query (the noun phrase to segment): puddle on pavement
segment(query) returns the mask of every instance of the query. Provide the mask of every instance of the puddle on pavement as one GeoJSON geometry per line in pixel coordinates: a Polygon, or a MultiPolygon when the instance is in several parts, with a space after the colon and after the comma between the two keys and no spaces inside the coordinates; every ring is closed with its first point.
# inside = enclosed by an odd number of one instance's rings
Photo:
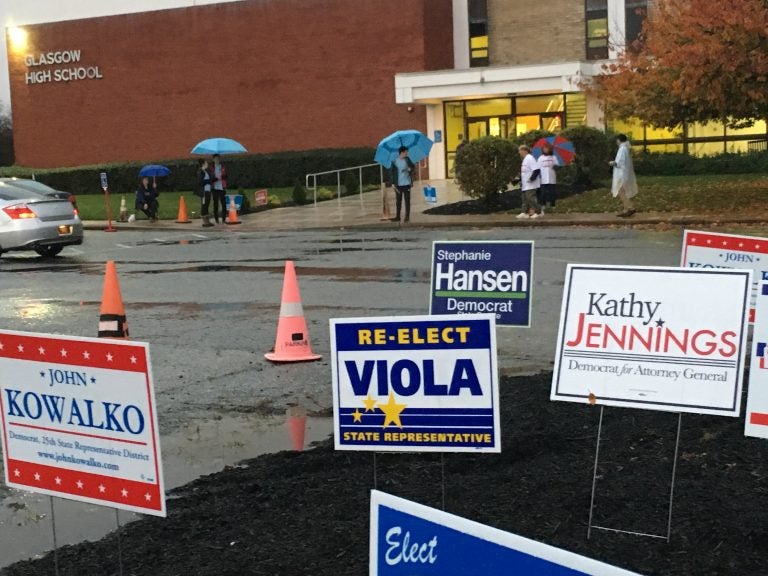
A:
{"type": "MultiPolygon", "coordinates": [[[[263,454],[292,449],[284,418],[277,418],[254,415],[228,416],[191,424],[161,438],[165,486],[167,490],[183,485],[199,477],[219,471],[225,467],[263,454]]],[[[50,500],[48,496],[6,488],[0,484],[0,569],[19,560],[41,556],[52,549],[52,530],[50,500]]],[[[99,539],[117,527],[114,509],[57,498],[54,500],[58,546],[99,539]]],[[[332,418],[307,418],[306,445],[327,438],[332,432],[332,418]]],[[[121,510],[119,514],[121,525],[140,516],[121,510]]]]}

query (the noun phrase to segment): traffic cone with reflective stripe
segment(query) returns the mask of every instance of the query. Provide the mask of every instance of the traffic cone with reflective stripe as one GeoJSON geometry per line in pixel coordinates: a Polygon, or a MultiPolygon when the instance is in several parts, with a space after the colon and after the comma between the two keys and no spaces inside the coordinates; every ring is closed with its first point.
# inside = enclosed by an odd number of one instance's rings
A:
{"type": "Polygon", "coordinates": [[[106,271],[104,279],[103,290],[98,330],[98,337],[122,339],[128,339],[129,335],[128,326],[121,294],[115,265],[114,261],[108,261],[106,265],[106,271]]]}
{"type": "Polygon", "coordinates": [[[176,223],[189,223],[192,221],[188,217],[185,201],[183,196],[180,196],[178,213],[176,223]]]}
{"type": "Polygon", "coordinates": [[[235,203],[234,196],[230,196],[230,201],[228,213],[226,221],[227,225],[241,224],[241,222],[238,218],[237,208],[235,203]]]}
{"type": "Polygon", "coordinates": [[[287,414],[287,424],[293,450],[298,451],[303,451],[304,449],[306,429],[306,422],[307,418],[306,411],[299,407],[293,407],[288,409],[287,414]]]}
{"type": "Polygon", "coordinates": [[[128,222],[128,214],[126,202],[125,195],[121,195],[121,199],[119,217],[119,222],[128,222]]]}
{"type": "Polygon", "coordinates": [[[320,359],[321,355],[314,354],[311,349],[309,338],[293,261],[286,261],[279,321],[274,351],[264,355],[271,362],[291,362],[312,361],[320,359]]]}

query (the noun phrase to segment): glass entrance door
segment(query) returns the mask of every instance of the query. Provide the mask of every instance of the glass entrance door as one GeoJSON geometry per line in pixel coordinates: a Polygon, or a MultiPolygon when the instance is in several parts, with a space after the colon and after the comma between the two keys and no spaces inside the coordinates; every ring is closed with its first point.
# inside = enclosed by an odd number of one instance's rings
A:
{"type": "Polygon", "coordinates": [[[466,131],[468,140],[471,141],[488,135],[488,124],[487,120],[483,119],[478,121],[471,121],[467,122],[467,129],[466,131]]]}

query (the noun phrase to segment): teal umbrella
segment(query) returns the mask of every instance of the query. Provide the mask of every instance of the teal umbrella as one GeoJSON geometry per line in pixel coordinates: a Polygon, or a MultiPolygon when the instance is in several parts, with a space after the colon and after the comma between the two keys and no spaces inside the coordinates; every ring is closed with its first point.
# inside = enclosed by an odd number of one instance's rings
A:
{"type": "Polygon", "coordinates": [[[412,162],[417,163],[428,156],[434,142],[422,133],[416,130],[402,130],[393,133],[382,140],[377,147],[374,160],[386,168],[389,168],[394,160],[399,154],[399,148],[405,146],[408,150],[408,155],[412,162]]]}
{"type": "Polygon", "coordinates": [[[233,154],[246,153],[247,151],[243,145],[233,139],[225,138],[209,138],[198,143],[191,151],[192,154],[206,155],[225,154],[233,154]]]}

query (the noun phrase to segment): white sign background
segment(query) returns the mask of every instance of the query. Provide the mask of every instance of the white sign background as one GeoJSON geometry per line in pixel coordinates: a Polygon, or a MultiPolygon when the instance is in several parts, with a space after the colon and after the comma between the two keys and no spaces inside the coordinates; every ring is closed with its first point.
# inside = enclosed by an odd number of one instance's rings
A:
{"type": "Polygon", "coordinates": [[[567,269],[551,394],[551,399],[668,411],[739,416],[747,324],[746,306],[751,288],[751,271],[722,271],[679,268],[569,265],[567,269]],[[612,316],[611,300],[626,302],[615,309],[624,316],[612,316]],[[687,344],[677,345],[673,338],[685,342],[685,330],[689,333],[687,344]],[[625,329],[623,346],[616,341],[625,329]],[[613,338],[606,329],[617,335],[613,338]]]}
{"type": "Polygon", "coordinates": [[[47,335],[0,330],[0,411],[6,482],[9,486],[51,495],[149,514],[165,516],[162,464],[148,344],[115,340],[47,335]]]}
{"type": "Polygon", "coordinates": [[[745,435],[768,439],[768,293],[768,279],[759,281],[759,286],[756,303],[756,309],[752,340],[750,371],[745,424],[745,435]]]}
{"type": "Polygon", "coordinates": [[[757,294],[758,280],[768,274],[768,238],[686,230],[684,236],[681,266],[702,269],[744,269],[753,271],[752,296],[750,300],[750,322],[754,322],[754,311],[757,294]]]}

